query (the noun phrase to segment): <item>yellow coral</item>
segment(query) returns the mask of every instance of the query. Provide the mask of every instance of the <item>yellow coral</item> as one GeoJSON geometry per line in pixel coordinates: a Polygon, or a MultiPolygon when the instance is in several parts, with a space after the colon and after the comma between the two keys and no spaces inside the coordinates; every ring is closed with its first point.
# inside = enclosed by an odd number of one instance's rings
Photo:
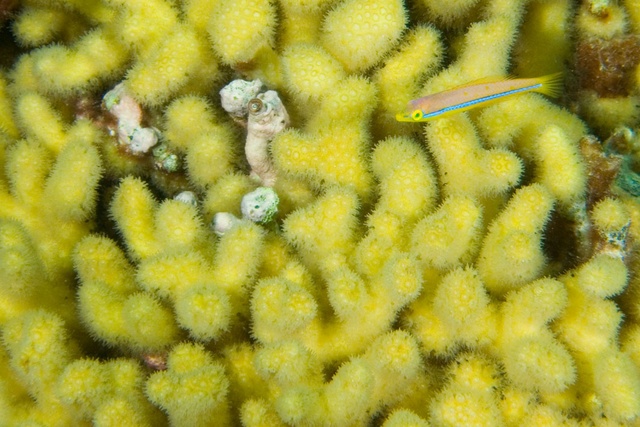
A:
{"type": "Polygon", "coordinates": [[[28,295],[38,290],[34,284],[41,284],[45,278],[45,273],[44,268],[37,254],[35,246],[25,230],[20,224],[15,221],[5,220],[0,220],[0,265],[2,265],[3,271],[0,281],[3,290],[11,294],[16,295],[22,294],[28,295]]]}
{"type": "Polygon", "coordinates": [[[57,9],[25,7],[13,24],[13,31],[16,38],[22,45],[31,46],[40,46],[52,41],[55,37],[63,31],[65,26],[70,24],[67,14],[63,10],[57,9]]]}
{"type": "Polygon", "coordinates": [[[453,25],[462,23],[468,16],[468,14],[474,11],[474,6],[477,4],[478,0],[456,0],[446,5],[436,0],[424,0],[421,2],[425,5],[429,12],[436,20],[441,21],[448,25],[453,25]]]}
{"type": "Polygon", "coordinates": [[[494,382],[492,377],[496,376],[495,369],[490,362],[477,355],[470,354],[459,356],[450,368],[451,376],[448,386],[438,394],[431,405],[431,420],[438,425],[447,426],[471,425],[482,426],[498,425],[502,423],[502,417],[498,407],[498,401],[492,389],[494,382]]]}
{"type": "Polygon", "coordinates": [[[434,312],[438,315],[444,324],[455,331],[458,331],[478,321],[489,302],[489,298],[483,285],[478,277],[476,272],[470,269],[458,269],[453,271],[445,277],[438,287],[433,302],[434,312]]]}
{"type": "Polygon", "coordinates": [[[175,99],[167,106],[164,112],[165,117],[163,122],[164,124],[163,134],[171,146],[182,151],[186,150],[190,142],[204,133],[213,132],[220,128],[219,121],[216,117],[209,102],[206,98],[195,96],[183,96],[175,99]]]}
{"type": "MultiPolygon", "coordinates": [[[[249,284],[255,276],[260,265],[264,239],[264,231],[254,223],[247,221],[234,227],[221,238],[213,262],[213,278],[216,283],[228,292],[232,299],[239,298],[243,300],[247,297],[249,284]]],[[[245,304],[239,304],[238,309],[245,304]]]]}
{"type": "Polygon", "coordinates": [[[509,146],[516,140],[520,152],[529,158],[533,157],[532,151],[535,150],[534,140],[546,126],[557,125],[564,133],[567,140],[577,142],[587,131],[585,124],[576,116],[567,111],[552,104],[538,94],[523,94],[508,100],[500,102],[483,110],[477,121],[478,130],[492,146],[509,146]]]}
{"type": "Polygon", "coordinates": [[[210,425],[227,424],[229,415],[227,406],[228,382],[224,374],[224,369],[219,363],[214,361],[209,353],[199,346],[184,343],[174,347],[167,359],[168,370],[153,374],[148,380],[146,386],[146,393],[150,400],[161,407],[168,415],[173,424],[181,425],[195,422],[200,426],[210,425]]]}
{"type": "Polygon", "coordinates": [[[201,340],[210,340],[219,337],[223,332],[227,331],[231,322],[231,303],[227,294],[214,285],[201,284],[192,287],[176,298],[175,309],[178,324],[185,329],[194,337],[201,340]]]}
{"type": "Polygon", "coordinates": [[[144,288],[164,298],[171,297],[176,297],[184,292],[191,287],[199,283],[205,283],[210,281],[211,274],[210,267],[204,257],[200,254],[196,252],[190,252],[184,251],[169,251],[148,259],[139,267],[137,274],[137,279],[144,288]]]}
{"type": "Polygon", "coordinates": [[[553,207],[554,199],[546,188],[539,184],[534,184],[518,190],[510,200],[507,206],[491,224],[488,233],[484,239],[478,259],[478,269],[483,280],[490,291],[499,293],[516,287],[538,277],[542,272],[545,265],[545,260],[541,245],[541,231],[553,207]]]}
{"type": "Polygon", "coordinates": [[[624,205],[618,200],[610,198],[606,198],[597,203],[592,212],[592,217],[594,224],[601,233],[619,233],[627,227],[628,227],[631,220],[628,212],[624,205]]]}
{"type": "Polygon", "coordinates": [[[203,225],[194,206],[177,200],[168,200],[160,204],[155,214],[154,225],[159,242],[162,246],[177,249],[181,247],[200,246],[207,236],[203,225]]]}
{"type": "Polygon", "coordinates": [[[582,37],[592,37],[594,36],[609,39],[625,33],[628,25],[627,14],[626,10],[622,6],[608,2],[598,6],[595,1],[594,4],[584,3],[579,9],[575,22],[576,28],[582,37]]]}
{"type": "Polygon", "coordinates": [[[22,95],[17,102],[16,111],[16,118],[22,129],[31,137],[36,141],[43,143],[48,148],[57,153],[66,145],[65,126],[62,121],[59,114],[53,107],[48,99],[43,96],[36,93],[30,92],[22,95]]]}
{"type": "Polygon", "coordinates": [[[299,101],[311,100],[316,101],[327,92],[341,80],[345,77],[345,73],[340,63],[319,46],[299,43],[291,46],[283,53],[283,69],[285,76],[287,88],[294,94],[299,101]]]}
{"type": "Polygon", "coordinates": [[[502,307],[502,332],[501,336],[502,358],[506,372],[511,382],[519,388],[527,390],[537,390],[543,392],[558,392],[564,390],[576,380],[576,370],[573,359],[565,347],[557,341],[545,325],[559,314],[566,307],[567,301],[566,291],[560,282],[550,279],[540,279],[515,292],[510,293],[502,307]]]}
{"type": "Polygon", "coordinates": [[[588,294],[581,290],[569,287],[569,303],[567,308],[554,325],[559,334],[571,349],[587,357],[594,356],[610,347],[616,338],[617,332],[622,319],[622,314],[616,305],[611,301],[602,299],[593,295],[588,294]]]}
{"type": "Polygon", "coordinates": [[[128,89],[133,97],[141,103],[151,105],[157,105],[168,100],[168,98],[188,83],[190,78],[198,77],[198,68],[203,67],[207,68],[208,74],[205,81],[198,81],[199,86],[203,89],[215,79],[216,68],[215,63],[207,51],[206,41],[194,31],[184,26],[176,26],[169,37],[146,57],[145,61],[139,62],[128,73],[125,81],[128,89]]]}
{"type": "Polygon", "coordinates": [[[374,79],[380,90],[379,117],[383,123],[375,123],[375,126],[384,129],[388,134],[399,133],[406,133],[409,127],[395,120],[395,115],[398,111],[402,111],[408,100],[417,98],[417,93],[423,77],[433,72],[441,62],[443,48],[440,35],[435,28],[428,26],[419,26],[408,33],[398,52],[389,57],[375,75],[374,79]]]}
{"type": "Polygon", "coordinates": [[[503,192],[515,185],[518,181],[522,172],[522,165],[520,159],[514,154],[508,151],[499,149],[486,150],[482,148],[474,127],[465,114],[439,120],[427,126],[426,135],[427,143],[436,160],[443,189],[444,195],[465,195],[473,197],[492,195],[503,192]],[[470,174],[478,178],[474,180],[467,179],[470,174]]]}
{"type": "Polygon", "coordinates": [[[383,427],[427,427],[429,426],[428,422],[409,410],[404,409],[395,411],[384,421],[383,427]]]}
{"type": "Polygon", "coordinates": [[[92,333],[98,338],[112,345],[125,344],[140,348],[157,348],[165,346],[176,338],[178,330],[170,311],[150,294],[139,293],[134,283],[133,272],[124,255],[109,239],[89,236],[79,244],[74,257],[76,268],[83,279],[83,283],[78,293],[81,318],[92,333]]]}
{"type": "Polygon", "coordinates": [[[33,68],[34,76],[38,82],[38,87],[41,91],[61,95],[69,95],[94,88],[98,82],[114,77],[117,71],[124,65],[128,58],[128,51],[117,42],[109,32],[100,30],[95,30],[85,35],[69,48],[57,45],[44,47],[35,52],[33,68]]]}
{"type": "Polygon", "coordinates": [[[626,0],[623,2],[630,20],[631,25],[633,26],[636,31],[640,30],[640,5],[637,0],[626,0]]]}
{"type": "Polygon", "coordinates": [[[214,48],[225,64],[234,64],[251,61],[261,49],[269,48],[274,42],[276,17],[274,5],[267,0],[243,0],[239,2],[235,0],[221,0],[216,7],[207,27],[214,48]]]}
{"type": "Polygon", "coordinates": [[[260,282],[253,293],[252,300],[252,316],[254,320],[253,335],[263,343],[269,343],[283,340],[301,328],[307,325],[317,314],[317,305],[307,290],[292,282],[275,279],[273,280],[260,282]]]}
{"type": "Polygon", "coordinates": [[[430,165],[418,147],[405,138],[390,138],[378,143],[373,153],[371,161],[373,171],[380,181],[380,196],[377,209],[386,210],[395,214],[409,222],[416,220],[424,212],[428,212],[433,206],[436,194],[435,179],[430,165]]]}
{"type": "MultiPolygon", "coordinates": [[[[638,369],[637,209],[629,188],[612,185],[617,150],[625,163],[621,176],[632,179],[636,151],[631,132],[608,132],[637,118],[637,69],[624,70],[629,96],[602,99],[583,89],[591,83],[584,72],[569,80],[557,106],[538,94],[523,94],[487,107],[422,125],[395,122],[393,115],[411,99],[511,70],[522,77],[567,70],[573,47],[566,35],[625,39],[625,48],[637,49],[638,1],[584,2],[574,8],[572,1],[472,0],[402,2],[398,0],[184,0],[32,0],[0,18],[14,33],[18,47],[1,45],[0,102],[0,420],[9,425],[331,425],[495,425],[631,424],[640,417],[638,369]],[[241,218],[241,199],[257,187],[241,154],[248,118],[227,116],[217,100],[222,78],[262,79],[262,91],[275,90],[290,114],[289,128],[265,143],[279,179],[273,188],[281,201],[273,221],[262,225],[241,218]],[[158,128],[161,149],[132,154],[116,134],[132,135],[126,118],[114,117],[101,102],[104,92],[122,80],[137,100],[130,111],[137,126],[158,128]],[[582,153],[589,128],[599,131],[605,153],[600,157],[582,153]],[[238,217],[220,237],[209,225],[218,212],[238,217]],[[178,160],[176,170],[164,168],[167,151],[178,160]],[[194,199],[176,197],[188,190],[194,199]]],[[[621,71],[604,56],[592,59],[613,74],[621,71]]]]}
{"type": "Polygon", "coordinates": [[[355,255],[356,265],[360,272],[370,277],[376,276],[388,258],[401,247],[406,245],[408,230],[420,215],[432,209],[436,194],[436,186],[431,166],[419,147],[408,139],[399,138],[388,138],[378,144],[371,159],[373,172],[379,178],[379,199],[374,211],[370,215],[367,222],[369,229],[366,235],[358,244],[355,255]]]}
{"type": "Polygon", "coordinates": [[[240,417],[243,424],[248,427],[260,427],[264,426],[285,427],[286,425],[279,417],[275,411],[269,409],[265,401],[261,400],[255,400],[251,399],[245,401],[242,406],[240,417]]]}
{"type": "Polygon", "coordinates": [[[404,387],[412,383],[411,379],[422,366],[415,343],[409,335],[398,331],[383,336],[374,341],[362,357],[354,357],[339,368],[329,383],[308,385],[292,389],[278,398],[276,409],[279,415],[287,423],[318,423],[325,425],[339,424],[365,419],[368,412],[378,410],[380,406],[397,400],[404,387]]]}
{"type": "Polygon", "coordinates": [[[321,34],[321,44],[344,65],[348,72],[356,72],[365,70],[381,59],[396,43],[405,27],[407,20],[406,12],[401,1],[395,0],[390,1],[370,0],[349,0],[342,3],[328,13],[323,22],[321,34]]]}
{"type": "Polygon", "coordinates": [[[159,41],[178,24],[178,11],[167,2],[163,0],[152,0],[143,2],[139,1],[107,0],[106,3],[114,6],[118,12],[115,21],[116,28],[115,33],[123,45],[130,47],[143,58],[149,55],[157,46],[159,41]]]}
{"type": "Polygon", "coordinates": [[[604,254],[598,254],[562,278],[564,282],[580,288],[594,295],[605,298],[618,294],[623,291],[627,283],[628,271],[626,266],[622,259],[604,254]]]}
{"type": "Polygon", "coordinates": [[[364,136],[368,135],[364,132],[377,102],[377,87],[369,79],[356,76],[349,76],[339,81],[330,91],[324,93],[318,108],[313,110],[305,126],[306,131],[313,134],[324,134],[330,129],[340,129],[359,124],[364,136]]]}
{"type": "Polygon", "coordinates": [[[56,384],[57,379],[66,365],[77,355],[77,348],[68,345],[67,341],[68,337],[62,320],[59,316],[43,310],[35,310],[16,318],[4,325],[2,341],[9,354],[12,367],[24,381],[32,395],[46,401],[52,397],[51,393],[56,384]]]}
{"type": "Polygon", "coordinates": [[[70,141],[61,152],[47,181],[43,196],[50,201],[54,211],[60,218],[80,220],[86,219],[94,212],[97,195],[96,190],[102,169],[102,161],[97,149],[92,145],[84,141],[70,141]],[[79,181],[94,191],[87,191],[85,187],[78,185],[79,181]]]}
{"type": "Polygon", "coordinates": [[[632,126],[640,117],[640,107],[638,106],[639,100],[638,96],[618,97],[601,97],[592,91],[583,91],[580,95],[579,103],[584,115],[596,128],[607,133],[613,132],[617,126],[632,126]]]}
{"type": "Polygon", "coordinates": [[[319,34],[324,12],[333,2],[333,0],[284,0],[279,3],[282,8],[282,15],[281,30],[279,39],[283,46],[290,46],[299,43],[309,43],[316,42],[319,34]]]}
{"type": "Polygon", "coordinates": [[[365,166],[363,155],[366,142],[359,130],[345,127],[335,127],[325,134],[310,136],[304,135],[296,131],[285,131],[277,136],[273,142],[272,149],[274,160],[278,168],[295,176],[299,176],[307,179],[317,186],[321,184],[334,184],[350,186],[361,195],[366,195],[370,190],[370,182],[371,178],[365,166]]]}
{"type": "Polygon", "coordinates": [[[453,196],[446,199],[438,210],[421,220],[412,231],[411,242],[412,251],[420,256],[421,261],[428,265],[432,265],[438,268],[444,269],[467,262],[475,256],[479,247],[482,221],[482,209],[471,198],[453,196]]]}
{"type": "Polygon", "coordinates": [[[559,202],[567,206],[583,197],[586,190],[586,180],[585,165],[577,148],[562,130],[558,126],[551,125],[542,131],[537,140],[535,155],[538,165],[536,169],[537,181],[545,185],[559,202]]]}
{"type": "Polygon", "coordinates": [[[355,217],[358,201],[354,194],[348,190],[336,189],[331,191],[312,205],[291,214],[284,223],[284,235],[287,240],[297,246],[302,256],[309,260],[312,265],[317,265],[326,268],[341,264],[351,252],[354,246],[353,237],[354,228],[356,224],[355,217]]]}
{"type": "Polygon", "coordinates": [[[488,296],[486,290],[476,271],[470,268],[464,269],[458,268],[452,270],[440,280],[434,292],[425,293],[411,305],[405,321],[420,341],[425,351],[447,355],[452,353],[461,345],[465,345],[471,348],[488,345],[496,339],[496,330],[498,318],[495,309],[488,296]]]}
{"type": "Polygon", "coordinates": [[[521,39],[515,49],[514,55],[517,66],[515,75],[526,76],[538,76],[550,74],[562,70],[564,66],[564,61],[568,60],[570,54],[571,44],[569,32],[573,10],[572,3],[567,0],[560,1],[547,1],[531,3],[523,24],[521,39]]]}
{"type": "Polygon", "coordinates": [[[121,232],[128,242],[128,248],[132,256],[136,258],[144,258],[156,254],[159,250],[159,243],[154,235],[154,223],[153,212],[156,206],[156,202],[143,181],[131,177],[124,180],[120,185],[111,205],[111,212],[119,227],[121,232]]]}
{"type": "Polygon", "coordinates": [[[619,420],[622,422],[634,419],[640,415],[640,372],[629,356],[621,352],[609,350],[599,357],[595,364],[594,369],[595,390],[602,397],[604,413],[607,417],[619,420]]]}
{"type": "Polygon", "coordinates": [[[100,425],[116,425],[119,421],[123,425],[132,425],[152,419],[159,420],[158,415],[150,403],[145,399],[142,388],[143,382],[143,372],[140,366],[130,360],[118,359],[104,363],[88,359],[80,359],[69,364],[61,376],[57,391],[64,402],[76,408],[88,418],[100,425]]]}

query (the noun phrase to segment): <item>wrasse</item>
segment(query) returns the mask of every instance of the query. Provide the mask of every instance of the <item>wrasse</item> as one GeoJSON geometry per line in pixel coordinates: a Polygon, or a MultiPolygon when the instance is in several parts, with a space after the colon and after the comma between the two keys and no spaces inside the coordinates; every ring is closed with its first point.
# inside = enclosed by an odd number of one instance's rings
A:
{"type": "Polygon", "coordinates": [[[492,77],[480,79],[452,89],[423,97],[409,102],[405,112],[396,114],[396,120],[406,122],[422,122],[444,117],[478,107],[483,107],[502,100],[514,95],[527,92],[538,92],[555,98],[560,94],[562,72],[534,78],[512,79],[501,77],[492,77]]]}

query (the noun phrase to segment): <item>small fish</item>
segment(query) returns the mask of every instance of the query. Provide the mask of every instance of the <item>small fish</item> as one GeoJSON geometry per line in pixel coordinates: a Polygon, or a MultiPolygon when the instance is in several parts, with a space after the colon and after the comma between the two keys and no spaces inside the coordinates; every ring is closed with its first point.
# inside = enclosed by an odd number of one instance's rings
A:
{"type": "Polygon", "coordinates": [[[406,122],[422,122],[451,115],[474,108],[486,106],[516,94],[527,92],[538,92],[555,98],[560,94],[562,72],[534,78],[512,79],[501,77],[489,77],[474,81],[452,89],[423,97],[409,102],[405,112],[396,114],[396,120],[406,122]]]}

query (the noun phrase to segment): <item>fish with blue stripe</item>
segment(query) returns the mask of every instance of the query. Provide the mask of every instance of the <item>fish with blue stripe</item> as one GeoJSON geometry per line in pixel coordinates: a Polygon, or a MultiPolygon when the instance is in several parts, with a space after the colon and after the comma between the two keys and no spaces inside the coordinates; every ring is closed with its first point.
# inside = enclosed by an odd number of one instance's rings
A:
{"type": "Polygon", "coordinates": [[[425,96],[409,102],[404,112],[396,114],[396,120],[404,122],[423,122],[451,115],[479,107],[483,107],[519,94],[529,92],[538,92],[555,98],[560,94],[562,78],[562,72],[534,78],[511,79],[502,77],[490,77],[477,80],[449,90],[425,96]]]}

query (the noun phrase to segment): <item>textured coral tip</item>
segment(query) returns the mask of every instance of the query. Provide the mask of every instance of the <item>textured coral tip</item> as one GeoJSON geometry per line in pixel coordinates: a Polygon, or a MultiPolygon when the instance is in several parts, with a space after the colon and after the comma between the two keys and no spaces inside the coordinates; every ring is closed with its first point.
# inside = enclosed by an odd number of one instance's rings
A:
{"type": "Polygon", "coordinates": [[[252,60],[261,49],[272,46],[274,42],[276,15],[274,4],[268,0],[223,0],[218,3],[210,20],[207,29],[214,48],[225,64],[233,65],[242,62],[246,63],[252,60]]]}
{"type": "Polygon", "coordinates": [[[380,61],[383,57],[395,44],[398,40],[407,23],[407,15],[402,1],[396,0],[348,0],[341,3],[327,14],[323,23],[321,38],[323,46],[344,65],[347,71],[354,72],[365,70],[380,61]]]}

